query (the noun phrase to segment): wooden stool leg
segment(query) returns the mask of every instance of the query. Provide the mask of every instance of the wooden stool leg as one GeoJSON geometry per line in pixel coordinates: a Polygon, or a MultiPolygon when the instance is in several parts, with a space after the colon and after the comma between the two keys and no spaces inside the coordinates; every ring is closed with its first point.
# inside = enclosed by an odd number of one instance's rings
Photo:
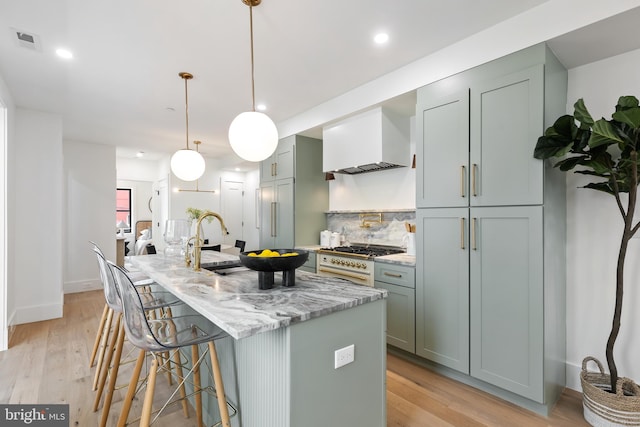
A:
{"type": "Polygon", "coordinates": [[[124,322],[120,322],[120,327],[118,333],[118,337],[109,380],[109,384],[108,384],[102,411],[102,415],[100,423],[100,427],[106,427],[116,382],[120,364],[124,342],[125,335],[124,322]]]}
{"type": "Polygon", "coordinates": [[[144,350],[140,350],[138,358],[131,377],[126,396],[124,400],[117,426],[120,427],[125,427],[134,397],[137,389],[137,385],[142,367],[146,356],[146,352],[144,350]]]}
{"type": "Polygon", "coordinates": [[[199,350],[198,345],[191,345],[192,353],[192,367],[194,367],[193,374],[193,382],[195,397],[194,395],[195,401],[196,411],[198,423],[198,427],[203,427],[202,415],[202,397],[200,392],[201,388],[200,367],[198,362],[199,356],[199,350]]]}
{"type": "MultiPolygon", "coordinates": [[[[174,360],[174,364],[176,368],[178,376],[178,381],[182,382],[183,376],[183,372],[180,357],[180,351],[176,349],[173,354],[174,360]]],[[[189,418],[188,403],[186,397],[186,390],[183,382],[180,387],[181,405],[182,403],[183,413],[185,418],[189,418]]]]}
{"type": "Polygon", "coordinates": [[[158,367],[158,361],[154,358],[152,362],[151,368],[149,374],[147,385],[147,389],[145,395],[140,423],[140,427],[149,427],[150,423],[154,395],[156,378],[158,367]]]}
{"type": "Polygon", "coordinates": [[[98,351],[102,336],[109,308],[106,303],[104,306],[103,312],[101,317],[94,344],[90,358],[90,367],[94,366],[96,356],[98,351]]]}
{"type": "Polygon", "coordinates": [[[96,395],[94,402],[93,412],[97,412],[101,398],[113,355],[119,333],[121,318],[122,314],[118,314],[114,329],[114,330],[103,360],[100,375],[99,382],[97,386],[96,395]]]}
{"type": "Polygon", "coordinates": [[[107,316],[102,334],[102,340],[97,362],[95,375],[92,387],[92,390],[97,390],[97,386],[99,378],[103,363],[105,353],[109,336],[112,323],[113,313],[113,309],[109,308],[107,316]]]}
{"type": "Polygon", "coordinates": [[[231,427],[223,382],[216,350],[214,342],[212,341],[208,343],[214,379],[215,387],[222,424],[222,427],[231,427]]]}

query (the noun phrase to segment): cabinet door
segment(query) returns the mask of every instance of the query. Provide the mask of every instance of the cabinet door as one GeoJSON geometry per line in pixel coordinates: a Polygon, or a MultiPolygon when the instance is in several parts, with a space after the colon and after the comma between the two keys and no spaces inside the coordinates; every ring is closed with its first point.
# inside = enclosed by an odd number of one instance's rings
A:
{"type": "Polygon", "coordinates": [[[471,375],[482,380],[531,399],[543,403],[543,277],[542,206],[522,207],[472,208],[471,213],[471,244],[470,264],[472,273],[470,286],[471,350],[471,375]]]}
{"type": "Polygon", "coordinates": [[[275,186],[273,182],[263,182],[260,186],[260,248],[273,248],[275,241],[275,232],[276,226],[273,221],[276,204],[275,193],[275,186]]]}
{"type": "Polygon", "coordinates": [[[417,163],[416,187],[417,193],[417,207],[455,207],[468,206],[469,146],[469,90],[464,90],[430,103],[417,106],[416,125],[418,140],[416,149],[417,163]]]}
{"type": "Polygon", "coordinates": [[[292,177],[288,179],[280,179],[275,181],[275,204],[274,209],[275,217],[273,221],[275,225],[274,233],[275,237],[274,248],[290,249],[294,247],[294,220],[294,181],[292,177]]]}
{"type": "Polygon", "coordinates": [[[415,353],[415,290],[411,288],[375,281],[374,287],[388,290],[387,305],[387,343],[394,346],[409,352],[415,353]]]}
{"type": "Polygon", "coordinates": [[[417,232],[416,285],[416,354],[464,373],[469,373],[469,271],[468,208],[453,208],[449,209],[418,209],[416,213],[417,232]]]}
{"type": "Polygon", "coordinates": [[[471,196],[470,201],[472,206],[494,206],[542,204],[543,172],[543,161],[534,158],[533,153],[537,139],[544,131],[543,115],[544,109],[543,64],[471,87],[470,122],[470,130],[471,196]]]}
{"type": "Polygon", "coordinates": [[[274,175],[276,179],[293,178],[295,173],[295,135],[280,140],[275,155],[274,175]]]}

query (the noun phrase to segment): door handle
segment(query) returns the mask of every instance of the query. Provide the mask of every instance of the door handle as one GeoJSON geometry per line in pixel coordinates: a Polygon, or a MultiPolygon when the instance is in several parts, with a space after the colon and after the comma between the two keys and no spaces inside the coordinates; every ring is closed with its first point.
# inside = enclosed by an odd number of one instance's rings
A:
{"type": "Polygon", "coordinates": [[[276,202],[271,202],[271,237],[275,237],[277,236],[276,223],[276,202]]]}
{"type": "Polygon", "coordinates": [[[460,218],[460,246],[462,250],[465,250],[465,241],[464,237],[465,223],[465,218],[460,218]]]}
{"type": "Polygon", "coordinates": [[[474,217],[472,220],[471,227],[472,248],[472,250],[477,250],[476,237],[476,232],[477,218],[474,217]]]}
{"type": "Polygon", "coordinates": [[[466,197],[465,188],[465,172],[466,168],[463,164],[461,167],[460,176],[460,193],[462,198],[466,197]]]}
{"type": "Polygon", "coordinates": [[[477,180],[478,165],[474,163],[472,167],[473,167],[472,172],[472,195],[477,198],[476,178],[477,180]]]}

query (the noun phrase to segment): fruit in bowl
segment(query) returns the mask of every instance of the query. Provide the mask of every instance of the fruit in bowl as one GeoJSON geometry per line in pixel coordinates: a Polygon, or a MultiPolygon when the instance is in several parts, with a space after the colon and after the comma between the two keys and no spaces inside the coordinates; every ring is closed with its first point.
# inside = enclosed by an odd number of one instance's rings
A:
{"type": "Polygon", "coordinates": [[[295,286],[295,270],[306,262],[309,256],[309,251],[297,249],[264,249],[262,250],[242,252],[239,254],[240,262],[248,268],[259,272],[259,289],[271,289],[273,285],[273,272],[283,272],[283,286],[295,286]]]}

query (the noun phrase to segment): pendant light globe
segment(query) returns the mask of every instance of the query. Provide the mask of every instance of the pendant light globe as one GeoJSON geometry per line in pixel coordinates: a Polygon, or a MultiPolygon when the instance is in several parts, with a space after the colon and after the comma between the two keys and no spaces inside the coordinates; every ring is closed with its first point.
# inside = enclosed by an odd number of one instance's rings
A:
{"type": "Polygon", "coordinates": [[[199,152],[189,149],[181,149],[174,153],[171,158],[171,169],[174,175],[183,181],[194,181],[201,177],[205,170],[205,161],[203,157],[199,152]]]}
{"type": "Polygon", "coordinates": [[[277,129],[273,121],[264,113],[252,111],[248,111],[240,114],[233,120],[229,128],[228,136],[231,147],[238,156],[247,161],[258,162],[267,158],[273,154],[277,147],[278,141],[278,134],[277,129]]]}

